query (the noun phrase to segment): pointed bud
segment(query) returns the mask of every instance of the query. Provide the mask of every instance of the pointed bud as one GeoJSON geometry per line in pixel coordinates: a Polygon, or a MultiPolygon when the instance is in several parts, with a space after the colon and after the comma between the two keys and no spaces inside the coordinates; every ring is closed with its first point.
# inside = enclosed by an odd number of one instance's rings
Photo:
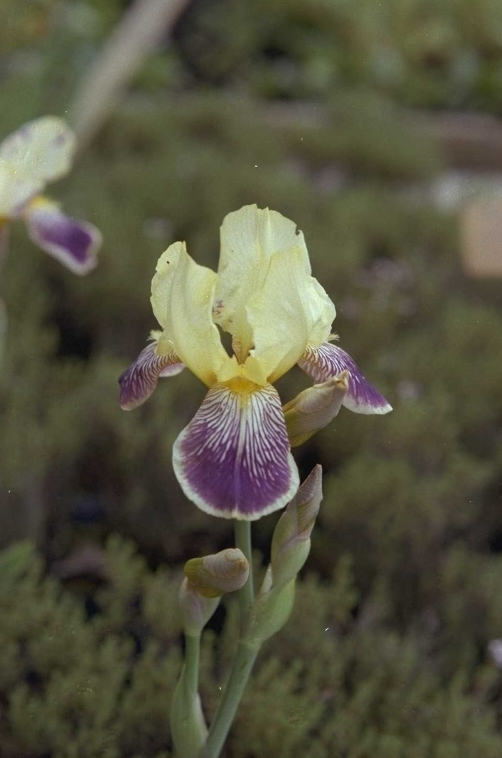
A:
{"type": "Polygon", "coordinates": [[[290,443],[292,447],[300,445],[331,422],[339,412],[349,386],[349,371],[343,371],[338,375],[321,384],[317,384],[303,391],[283,407],[290,443]]]}
{"type": "Polygon", "coordinates": [[[243,587],[249,577],[249,564],[241,550],[232,548],[215,554],[189,560],[185,565],[184,572],[193,588],[201,595],[207,598],[219,597],[224,594],[238,590],[243,587]]]}
{"type": "Polygon", "coordinates": [[[191,584],[189,580],[185,578],[181,585],[179,595],[179,604],[183,625],[183,630],[186,635],[196,636],[200,634],[207,623],[214,613],[220,601],[220,597],[212,598],[203,597],[191,584]]]}
{"type": "Polygon", "coordinates": [[[297,575],[307,559],[310,549],[310,536],[319,510],[322,497],[322,467],[317,465],[300,487],[295,497],[288,505],[278,522],[273,535],[271,550],[272,585],[276,587],[287,583],[297,575]]]}

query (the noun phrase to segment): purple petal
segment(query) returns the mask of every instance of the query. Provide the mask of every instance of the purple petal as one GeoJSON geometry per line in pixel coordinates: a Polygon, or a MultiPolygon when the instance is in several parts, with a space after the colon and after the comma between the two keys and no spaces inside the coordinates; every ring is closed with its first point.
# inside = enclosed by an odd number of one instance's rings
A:
{"type": "Polygon", "coordinates": [[[313,379],[315,383],[322,383],[346,370],[349,372],[350,378],[348,390],[342,404],[354,412],[364,414],[385,414],[393,409],[384,397],[367,381],[350,355],[336,345],[327,342],[316,348],[308,347],[298,363],[299,367],[313,379]]]}
{"type": "Polygon", "coordinates": [[[293,497],[299,486],[298,472],[291,452],[279,395],[271,385],[253,391],[237,392],[223,385],[217,385],[210,389],[194,418],[178,437],[173,448],[173,462],[175,473],[186,496],[205,512],[224,518],[255,520],[286,505],[293,497]]]}
{"type": "Polygon", "coordinates": [[[185,366],[174,352],[160,356],[156,355],[156,342],[152,342],[143,349],[136,360],[131,365],[119,378],[120,392],[120,407],[125,410],[132,410],[146,401],[154,391],[160,377],[174,376],[182,371],[185,366]]]}
{"type": "Polygon", "coordinates": [[[81,275],[85,274],[96,266],[97,261],[96,254],[101,244],[102,236],[98,229],[89,223],[75,220],[63,214],[54,203],[36,198],[23,212],[23,216],[26,222],[31,240],[38,246],[46,252],[57,259],[74,273],[81,275]]]}

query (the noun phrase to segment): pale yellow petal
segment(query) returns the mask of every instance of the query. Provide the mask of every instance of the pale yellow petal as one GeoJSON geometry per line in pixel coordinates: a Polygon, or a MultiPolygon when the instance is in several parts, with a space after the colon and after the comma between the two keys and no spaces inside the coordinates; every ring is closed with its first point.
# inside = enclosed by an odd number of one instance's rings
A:
{"type": "Polygon", "coordinates": [[[199,265],[187,254],[185,243],[177,242],[170,246],[159,259],[152,283],[152,295],[151,300],[154,313],[159,323],[164,328],[164,337],[172,342],[173,348],[184,364],[209,387],[216,382],[216,376],[222,365],[230,360],[222,345],[218,329],[212,320],[213,301],[217,275],[208,268],[199,265]]]}
{"type": "Polygon", "coordinates": [[[37,119],[26,124],[4,139],[0,146],[0,213],[7,215],[14,213],[28,200],[43,189],[47,182],[53,181],[65,175],[70,169],[75,149],[76,141],[73,133],[64,121],[56,117],[49,116],[37,119]]]}
{"type": "Polygon", "coordinates": [[[318,282],[304,271],[302,247],[274,255],[271,259],[267,274],[260,290],[250,298],[246,311],[246,317],[252,331],[254,347],[244,366],[252,373],[260,369],[271,383],[288,371],[300,358],[308,344],[322,335],[329,335],[332,321],[335,315],[334,306],[318,282]]]}
{"type": "Polygon", "coordinates": [[[277,212],[266,209],[258,209],[256,205],[242,207],[239,211],[228,214],[224,220],[221,229],[221,248],[216,295],[215,321],[224,329],[236,337],[236,341],[240,346],[240,358],[244,359],[253,344],[253,334],[246,315],[246,306],[252,296],[262,290],[270,263],[274,256],[296,249],[305,275],[311,274],[308,253],[302,233],[298,232],[294,223],[277,212]]]}
{"type": "Polygon", "coordinates": [[[0,160],[9,162],[13,166],[27,174],[48,181],[52,181],[66,174],[70,169],[76,144],[76,140],[72,131],[65,122],[57,117],[48,116],[37,119],[26,124],[4,139],[0,146],[0,160]]]}
{"type": "Polygon", "coordinates": [[[336,311],[335,306],[322,286],[314,277],[309,277],[309,281],[308,286],[310,290],[310,296],[304,300],[304,305],[308,310],[308,318],[311,325],[308,340],[308,344],[313,347],[317,347],[327,341],[331,333],[331,327],[336,315],[336,311]]]}
{"type": "Polygon", "coordinates": [[[19,213],[29,200],[40,192],[46,184],[40,180],[18,172],[13,168],[11,164],[4,162],[0,159],[0,218],[12,218],[18,215],[19,213]]]}

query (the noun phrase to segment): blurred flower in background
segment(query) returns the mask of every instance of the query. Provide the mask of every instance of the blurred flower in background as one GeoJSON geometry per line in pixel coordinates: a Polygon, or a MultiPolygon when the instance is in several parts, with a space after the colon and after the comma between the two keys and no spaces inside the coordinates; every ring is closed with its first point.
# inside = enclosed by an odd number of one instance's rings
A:
{"type": "Polygon", "coordinates": [[[24,220],[30,237],[35,244],[62,263],[74,273],[82,275],[90,271],[97,263],[96,254],[101,244],[102,236],[98,229],[89,223],[76,220],[62,213],[58,204],[40,194],[48,183],[65,176],[71,168],[76,142],[72,130],[58,117],[47,116],[29,122],[4,139],[0,146],[0,244],[4,252],[7,244],[7,224],[12,220],[20,218],[24,220]]]}

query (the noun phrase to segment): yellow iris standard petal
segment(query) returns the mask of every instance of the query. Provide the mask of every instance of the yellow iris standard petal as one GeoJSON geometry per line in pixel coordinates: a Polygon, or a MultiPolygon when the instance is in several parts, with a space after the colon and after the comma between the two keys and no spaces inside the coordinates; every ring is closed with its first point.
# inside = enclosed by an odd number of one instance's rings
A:
{"type": "Polygon", "coordinates": [[[273,382],[288,371],[301,357],[310,342],[322,341],[328,337],[335,314],[334,305],[318,282],[305,272],[303,248],[299,246],[293,249],[278,253],[271,258],[266,276],[259,291],[249,297],[245,313],[253,336],[254,348],[245,363],[246,375],[256,377],[258,370],[262,372],[261,383],[264,379],[273,382]]]}
{"type": "Polygon", "coordinates": [[[20,208],[32,197],[42,190],[45,183],[39,180],[23,174],[19,173],[11,164],[4,162],[0,159],[0,216],[8,219],[15,215],[16,209],[20,208]]]}
{"type": "Polygon", "coordinates": [[[310,277],[310,287],[311,295],[308,300],[304,304],[309,312],[309,318],[312,326],[308,340],[308,344],[313,347],[318,347],[329,339],[332,324],[336,316],[336,310],[334,304],[322,286],[314,277],[310,277]]]}
{"type": "Polygon", "coordinates": [[[299,361],[308,346],[317,347],[329,337],[336,309],[322,287],[310,274],[310,265],[303,235],[297,232],[294,223],[274,212],[249,206],[227,216],[222,226],[222,247],[218,274],[195,263],[188,254],[184,243],[174,243],[160,258],[152,285],[152,303],[155,315],[164,330],[161,343],[178,355],[181,361],[209,387],[217,383],[229,383],[236,379],[262,387],[280,377],[299,361]],[[235,355],[231,357],[224,350],[217,325],[231,333],[235,355]]]}
{"type": "Polygon", "coordinates": [[[221,227],[221,247],[217,286],[215,297],[215,320],[223,329],[236,337],[236,342],[239,346],[239,360],[244,360],[254,342],[252,325],[248,322],[246,307],[251,297],[262,291],[266,281],[271,260],[277,255],[296,248],[298,254],[298,261],[307,277],[310,273],[310,265],[308,253],[302,233],[298,232],[294,223],[277,212],[266,209],[258,209],[256,204],[227,215],[221,227]]]}
{"type": "Polygon", "coordinates": [[[4,139],[0,146],[0,160],[7,161],[13,166],[29,175],[48,181],[53,181],[65,175],[70,169],[76,142],[73,132],[64,121],[56,117],[48,116],[37,119],[26,124],[4,139]]]}
{"type": "Polygon", "coordinates": [[[45,187],[46,183],[57,179],[68,173],[72,162],[76,142],[72,131],[61,119],[49,116],[37,119],[26,124],[7,137],[0,145],[0,213],[7,216],[17,212],[20,206],[45,187]]]}
{"type": "Polygon", "coordinates": [[[185,243],[177,242],[170,246],[163,254],[157,264],[157,272],[152,281],[152,293],[151,302],[155,316],[164,330],[164,338],[171,342],[174,350],[184,364],[208,386],[212,386],[220,369],[231,360],[222,346],[218,330],[212,319],[213,303],[217,277],[216,273],[205,267],[199,265],[187,254],[185,243]]]}

